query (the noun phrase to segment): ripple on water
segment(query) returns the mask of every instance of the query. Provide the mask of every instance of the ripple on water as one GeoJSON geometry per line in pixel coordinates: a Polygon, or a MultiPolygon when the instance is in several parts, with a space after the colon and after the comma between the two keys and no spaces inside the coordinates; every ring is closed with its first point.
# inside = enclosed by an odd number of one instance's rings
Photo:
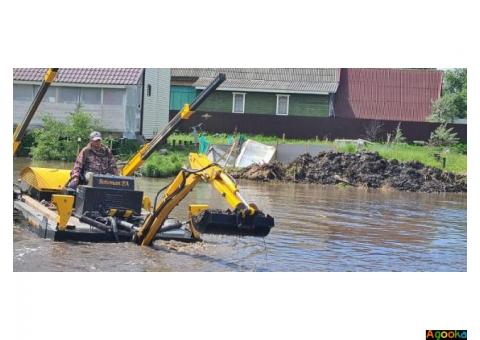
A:
{"type": "MultiPolygon", "coordinates": [[[[242,194],[275,218],[276,226],[265,239],[229,237],[205,235],[203,243],[187,244],[176,242],[157,241],[152,248],[138,246],[130,243],[116,244],[57,243],[41,239],[22,228],[14,227],[13,233],[14,249],[14,271],[466,271],[467,205],[465,194],[434,194],[372,191],[293,183],[279,184],[239,181],[242,194]]],[[[181,219],[186,218],[188,204],[201,203],[220,208],[227,208],[222,198],[208,185],[201,184],[179,206],[172,215],[181,219]]],[[[151,196],[169,180],[165,179],[136,178],[136,187],[151,196]]],[[[15,160],[14,175],[29,162],[15,160]]],[[[66,163],[47,163],[41,166],[68,167],[66,163]]]]}

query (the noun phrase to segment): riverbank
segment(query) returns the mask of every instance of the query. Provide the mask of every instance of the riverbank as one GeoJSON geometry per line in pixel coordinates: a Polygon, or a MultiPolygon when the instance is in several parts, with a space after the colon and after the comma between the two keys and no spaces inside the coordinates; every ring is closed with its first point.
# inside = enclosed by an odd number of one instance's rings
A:
{"type": "Polygon", "coordinates": [[[423,192],[467,192],[467,179],[465,175],[445,171],[425,165],[417,161],[402,162],[386,159],[376,152],[347,153],[335,152],[322,152],[315,156],[308,154],[302,155],[289,164],[284,164],[277,162],[261,165],[255,164],[243,169],[233,169],[229,172],[234,178],[258,181],[277,181],[313,183],[334,185],[338,184],[358,187],[377,188],[391,188],[402,191],[423,192]]]}
{"type": "MultiPolygon", "coordinates": [[[[420,145],[401,143],[396,144],[378,143],[367,143],[360,147],[353,143],[340,144],[333,141],[314,139],[283,139],[275,136],[253,135],[245,135],[245,139],[251,139],[258,142],[271,145],[283,144],[323,145],[339,152],[356,153],[361,151],[372,152],[378,152],[380,156],[388,160],[397,160],[401,162],[417,161],[427,166],[459,174],[466,175],[467,171],[467,162],[466,145],[460,144],[447,148],[428,145],[420,145]],[[443,158],[445,158],[445,164],[443,164],[443,158]]],[[[206,134],[206,139],[209,144],[228,144],[230,137],[226,134],[206,134]]],[[[169,137],[168,141],[171,145],[173,140],[180,141],[193,142],[193,136],[189,134],[175,133],[169,137]]]]}

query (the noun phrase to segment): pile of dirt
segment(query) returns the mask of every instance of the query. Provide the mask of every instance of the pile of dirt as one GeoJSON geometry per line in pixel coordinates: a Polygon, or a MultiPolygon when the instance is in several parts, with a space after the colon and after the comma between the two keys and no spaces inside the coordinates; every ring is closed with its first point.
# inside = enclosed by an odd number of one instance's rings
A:
{"type": "Polygon", "coordinates": [[[356,154],[333,152],[322,152],[314,157],[309,154],[303,154],[289,164],[285,165],[279,162],[261,165],[255,164],[245,168],[232,171],[231,175],[236,178],[263,181],[275,180],[327,184],[335,184],[342,183],[354,186],[362,186],[372,188],[389,187],[404,191],[435,192],[467,192],[466,176],[458,175],[427,166],[415,161],[402,163],[396,160],[387,160],[381,157],[378,153],[366,152],[356,154]]]}

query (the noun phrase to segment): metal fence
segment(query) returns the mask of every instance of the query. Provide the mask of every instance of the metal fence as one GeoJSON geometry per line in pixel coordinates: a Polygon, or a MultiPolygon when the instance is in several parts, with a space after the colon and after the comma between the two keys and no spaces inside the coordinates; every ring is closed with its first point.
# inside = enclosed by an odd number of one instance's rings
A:
{"type": "MultiPolygon", "coordinates": [[[[387,134],[393,135],[399,123],[404,136],[409,142],[416,141],[428,141],[432,132],[441,124],[426,122],[413,122],[389,120],[351,119],[347,118],[284,116],[253,114],[213,113],[198,112],[189,119],[181,124],[179,129],[184,132],[192,132],[191,127],[201,123],[204,130],[210,133],[232,133],[236,130],[241,133],[271,135],[288,138],[309,139],[313,138],[324,139],[355,139],[360,138],[371,139],[372,132],[376,132],[376,140],[387,140],[387,134]]],[[[448,124],[453,130],[462,143],[467,143],[467,125],[461,124],[448,124]]],[[[170,111],[170,119],[178,112],[170,111]]]]}

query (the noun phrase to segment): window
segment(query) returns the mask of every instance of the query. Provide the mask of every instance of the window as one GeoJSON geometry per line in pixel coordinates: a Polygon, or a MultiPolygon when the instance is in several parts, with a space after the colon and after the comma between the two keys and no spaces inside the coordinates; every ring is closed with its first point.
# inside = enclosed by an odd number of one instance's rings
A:
{"type": "Polygon", "coordinates": [[[58,89],[58,101],[61,103],[70,103],[77,104],[79,101],[79,88],[69,87],[61,87],[59,88],[58,89]]]}
{"type": "Polygon", "coordinates": [[[32,100],[33,98],[33,86],[31,85],[13,85],[13,99],[16,100],[32,100]]]}
{"type": "MultiPolygon", "coordinates": [[[[57,91],[57,87],[50,86],[47,91],[42,101],[44,102],[51,103],[56,103],[57,91]]],[[[34,92],[37,93],[40,87],[39,86],[35,86],[34,92]]]]}
{"type": "Polygon", "coordinates": [[[233,105],[232,112],[235,113],[244,113],[245,105],[245,93],[233,93],[233,105]]]}
{"type": "Polygon", "coordinates": [[[91,105],[100,105],[101,103],[101,89],[97,88],[81,88],[80,93],[80,101],[82,104],[91,105]]]}
{"type": "Polygon", "coordinates": [[[103,104],[106,105],[123,105],[123,99],[125,90],[123,89],[103,89],[103,104]]]}
{"type": "Polygon", "coordinates": [[[152,86],[149,84],[147,86],[147,96],[150,97],[151,95],[152,86]]]}
{"type": "Polygon", "coordinates": [[[277,95],[277,101],[276,114],[279,115],[288,115],[289,107],[289,95],[277,95]]]}

